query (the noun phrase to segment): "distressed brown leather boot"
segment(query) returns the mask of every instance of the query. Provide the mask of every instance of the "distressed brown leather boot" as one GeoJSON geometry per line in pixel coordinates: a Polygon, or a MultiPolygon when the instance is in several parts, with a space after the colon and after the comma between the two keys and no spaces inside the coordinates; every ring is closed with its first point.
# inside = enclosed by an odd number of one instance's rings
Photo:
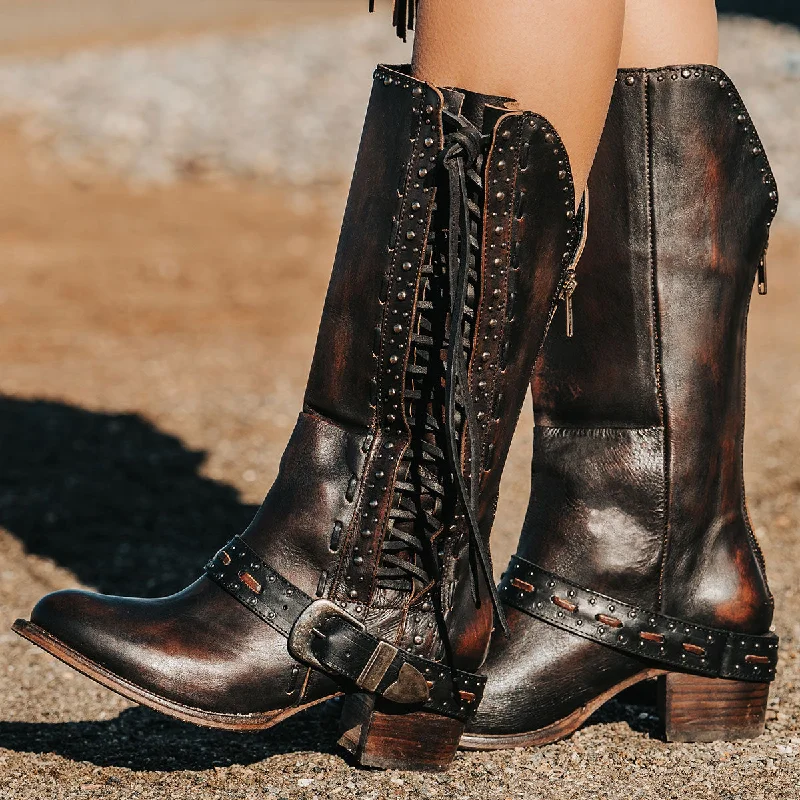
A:
{"type": "Polygon", "coordinates": [[[744,368],[746,320],[754,278],[765,293],[764,258],[777,199],[775,183],[757,133],[731,80],[710,65],[620,72],[603,138],[591,176],[592,211],[588,242],[578,267],[581,286],[575,297],[576,336],[567,338],[555,323],[533,375],[535,436],[530,504],[518,549],[500,585],[513,638],[495,637],[484,671],[489,678],[483,703],[462,744],[483,749],[546,744],[572,733],[604,702],[632,684],[659,675],[663,720],[669,741],[698,741],[755,737],[763,730],[769,683],[775,675],[778,639],[770,630],[774,610],[762,558],[746,509],[743,486],[744,368]]]}
{"type": "Polygon", "coordinates": [[[498,602],[487,547],[502,469],[533,365],[583,235],[565,152],[552,126],[533,113],[505,110],[502,100],[428,85],[411,78],[404,68],[378,67],[304,403],[274,485],[251,525],[212,557],[205,575],[177,595],[153,600],[110,597],[76,590],[47,595],[14,630],[80,671],[132,700],[183,720],[232,730],[265,728],[306,707],[344,692],[343,743],[364,765],[438,770],[451,761],[464,726],[480,700],[485,679],[475,674],[485,658],[498,602]]]}

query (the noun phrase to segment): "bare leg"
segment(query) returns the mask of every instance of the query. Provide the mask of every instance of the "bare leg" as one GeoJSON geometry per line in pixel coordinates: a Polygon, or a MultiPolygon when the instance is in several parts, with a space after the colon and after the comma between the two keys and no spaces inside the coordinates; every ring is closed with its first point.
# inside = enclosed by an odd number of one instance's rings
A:
{"type": "Polygon", "coordinates": [[[421,1],[412,64],[415,76],[441,86],[456,86],[479,92],[516,98],[520,108],[541,114],[558,130],[569,153],[578,199],[585,186],[606,117],[619,60],[626,0],[427,0],[421,1]]]}
{"type": "Polygon", "coordinates": [[[620,68],[652,68],[682,64],[716,64],[718,57],[718,30],[715,0],[627,0],[620,68]]]}

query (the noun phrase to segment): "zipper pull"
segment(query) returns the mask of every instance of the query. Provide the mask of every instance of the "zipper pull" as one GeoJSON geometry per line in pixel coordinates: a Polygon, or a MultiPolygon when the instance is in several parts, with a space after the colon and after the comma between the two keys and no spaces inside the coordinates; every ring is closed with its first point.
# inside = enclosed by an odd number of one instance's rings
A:
{"type": "Polygon", "coordinates": [[[566,281],[562,291],[562,296],[565,300],[566,314],[566,334],[568,338],[572,338],[574,331],[574,321],[572,296],[577,287],[577,281],[575,275],[575,269],[568,271],[566,281]]]}
{"type": "Polygon", "coordinates": [[[758,266],[758,291],[759,295],[767,295],[767,250],[765,249],[758,266]]]}

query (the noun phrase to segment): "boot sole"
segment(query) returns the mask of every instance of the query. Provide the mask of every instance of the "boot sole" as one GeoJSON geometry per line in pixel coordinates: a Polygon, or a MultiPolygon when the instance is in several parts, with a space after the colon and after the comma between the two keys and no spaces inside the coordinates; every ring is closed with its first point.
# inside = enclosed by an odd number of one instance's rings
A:
{"type": "Polygon", "coordinates": [[[24,619],[18,619],[12,626],[13,631],[77,671],[127,699],[179,720],[210,728],[239,731],[251,731],[268,729],[299,712],[340,695],[340,692],[310,702],[282,710],[249,714],[229,714],[207,711],[178,703],[155,694],[117,675],[73,649],[40,627],[24,619]]]}
{"type": "Polygon", "coordinates": [[[626,689],[643,681],[653,678],[659,678],[659,713],[663,724],[665,740],[672,742],[701,742],[742,740],[756,738],[763,733],[769,692],[769,684],[705,677],[659,669],[647,669],[618,684],[561,720],[534,731],[514,734],[492,735],[465,733],[460,740],[460,748],[468,750],[496,750],[520,747],[538,747],[558,741],[572,734],[605,703],[626,689]]]}

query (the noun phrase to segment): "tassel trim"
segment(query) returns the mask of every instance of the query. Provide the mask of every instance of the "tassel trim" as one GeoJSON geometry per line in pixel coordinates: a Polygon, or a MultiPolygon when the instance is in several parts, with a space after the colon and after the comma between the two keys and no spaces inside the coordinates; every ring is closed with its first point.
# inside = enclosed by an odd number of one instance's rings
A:
{"type": "MultiPolygon", "coordinates": [[[[398,37],[405,41],[407,40],[407,33],[414,28],[419,0],[394,0],[393,15],[393,26],[395,27],[398,37]]],[[[375,7],[375,0],[369,0],[369,11],[374,13],[375,7]]]]}

